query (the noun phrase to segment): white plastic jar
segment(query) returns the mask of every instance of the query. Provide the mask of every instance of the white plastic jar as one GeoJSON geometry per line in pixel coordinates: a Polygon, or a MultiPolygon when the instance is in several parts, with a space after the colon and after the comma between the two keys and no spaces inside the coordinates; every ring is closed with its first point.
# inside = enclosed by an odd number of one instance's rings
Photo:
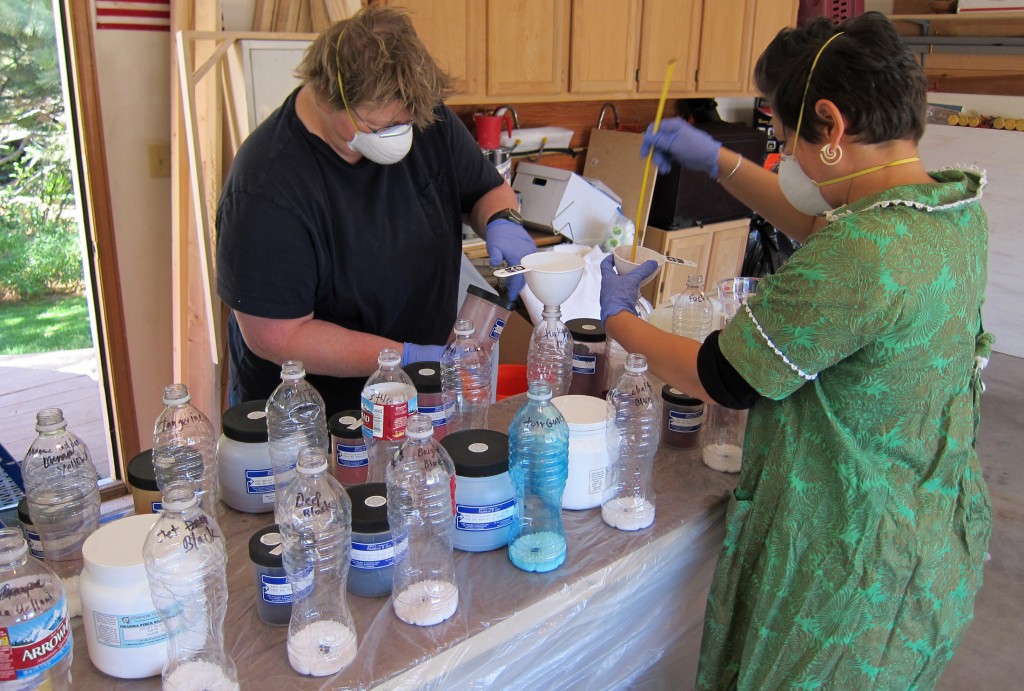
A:
{"type": "Polygon", "coordinates": [[[586,395],[566,395],[554,398],[552,402],[562,414],[569,429],[568,475],[562,501],[562,509],[581,510],[599,507],[602,503],[605,488],[608,480],[609,458],[606,443],[606,400],[586,395]]]}
{"type": "Polygon", "coordinates": [[[221,499],[230,507],[236,510],[251,513],[261,513],[272,512],[275,507],[275,489],[271,458],[269,450],[265,400],[253,400],[236,405],[224,412],[222,419],[222,433],[217,445],[217,460],[221,499]]]}
{"type": "Polygon", "coordinates": [[[159,675],[167,661],[167,633],[153,603],[143,558],[143,545],[151,527],[159,518],[159,514],[144,514],[122,518],[102,526],[86,539],[83,546],[84,565],[79,582],[82,611],[82,625],[85,631],[88,653],[93,665],[104,673],[117,678],[136,679],[159,675]]]}

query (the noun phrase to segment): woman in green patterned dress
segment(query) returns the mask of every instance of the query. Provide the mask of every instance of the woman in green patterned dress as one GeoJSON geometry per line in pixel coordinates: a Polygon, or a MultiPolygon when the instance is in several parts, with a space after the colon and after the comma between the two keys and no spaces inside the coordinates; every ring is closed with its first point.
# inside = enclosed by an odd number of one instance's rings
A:
{"type": "Polygon", "coordinates": [[[868,12],[837,27],[826,21],[779,33],[755,68],[758,86],[773,106],[775,135],[785,143],[779,175],[763,170],[677,118],[645,136],[643,154],[650,150],[662,170],[675,162],[717,178],[729,192],[805,245],[775,274],[766,278],[725,329],[699,342],[665,333],[634,316],[638,283],[655,268],[652,263],[619,277],[608,260],[603,267],[601,308],[607,331],[630,352],[644,352],[653,371],[677,388],[728,407],[749,409],[740,481],[728,508],[726,537],[709,594],[697,686],[709,689],[931,689],[972,619],[991,523],[988,495],[975,452],[982,369],[991,349],[979,317],[986,279],[987,221],[980,205],[984,173],[970,170],[925,171],[917,156],[926,109],[924,74],[884,16],[868,12]]]}

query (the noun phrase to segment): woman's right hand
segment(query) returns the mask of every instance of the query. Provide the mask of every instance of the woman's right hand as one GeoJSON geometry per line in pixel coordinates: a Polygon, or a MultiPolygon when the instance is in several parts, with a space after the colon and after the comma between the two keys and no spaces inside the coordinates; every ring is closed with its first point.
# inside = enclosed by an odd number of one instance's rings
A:
{"type": "Polygon", "coordinates": [[[662,174],[670,172],[673,161],[688,169],[703,172],[713,178],[718,177],[718,154],[722,144],[705,132],[677,117],[661,121],[658,131],[654,132],[654,123],[650,125],[644,135],[641,150],[642,156],[647,156],[653,149],[653,159],[662,174]]]}

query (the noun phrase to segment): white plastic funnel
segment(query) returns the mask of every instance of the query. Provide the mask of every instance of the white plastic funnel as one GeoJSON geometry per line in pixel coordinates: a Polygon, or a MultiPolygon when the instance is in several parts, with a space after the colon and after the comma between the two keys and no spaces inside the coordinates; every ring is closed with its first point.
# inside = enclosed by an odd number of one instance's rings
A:
{"type": "Polygon", "coordinates": [[[655,278],[665,265],[680,265],[692,268],[697,268],[697,264],[693,261],[664,255],[652,249],[642,246],[636,247],[636,262],[630,259],[634,248],[629,245],[617,246],[613,251],[615,268],[620,275],[626,275],[648,260],[655,260],[658,264],[658,269],[641,283],[641,287],[646,285],[655,278]]]}
{"type": "Polygon", "coordinates": [[[528,269],[524,274],[527,285],[542,304],[548,306],[558,306],[570,297],[580,283],[585,265],[584,260],[579,255],[550,251],[532,253],[522,258],[521,264],[528,269]]]}

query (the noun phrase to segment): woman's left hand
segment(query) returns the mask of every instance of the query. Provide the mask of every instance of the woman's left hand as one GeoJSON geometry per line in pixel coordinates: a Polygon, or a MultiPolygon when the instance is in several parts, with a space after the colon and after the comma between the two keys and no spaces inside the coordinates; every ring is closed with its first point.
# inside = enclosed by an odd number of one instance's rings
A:
{"type": "Polygon", "coordinates": [[[635,315],[635,309],[638,299],[640,284],[658,269],[658,264],[653,260],[648,260],[626,275],[619,275],[614,268],[614,256],[608,256],[601,262],[600,316],[603,325],[607,318],[622,311],[627,311],[635,315]]]}

